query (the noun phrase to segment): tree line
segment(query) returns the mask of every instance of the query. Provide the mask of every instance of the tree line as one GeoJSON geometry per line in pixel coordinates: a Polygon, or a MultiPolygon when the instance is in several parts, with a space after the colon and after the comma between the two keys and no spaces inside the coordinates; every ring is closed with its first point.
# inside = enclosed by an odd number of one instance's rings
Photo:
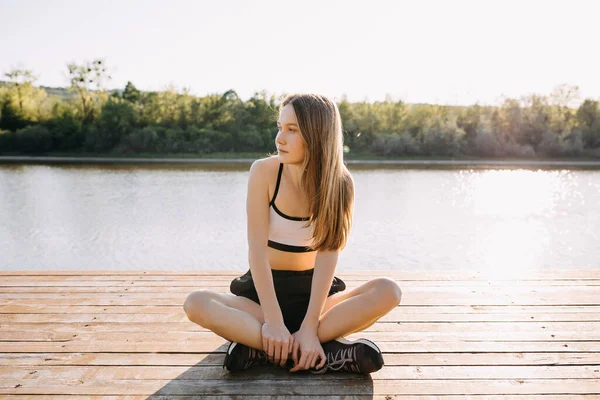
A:
{"type": "MultiPolygon", "coordinates": [[[[233,90],[199,97],[192,95],[188,89],[179,90],[171,86],[162,91],[142,92],[129,81],[123,90],[107,90],[106,83],[112,79],[104,61],[97,59],[80,65],[68,63],[69,88],[64,89],[44,88],[33,85],[37,79],[31,70],[15,69],[4,74],[9,80],[0,85],[0,154],[43,154],[55,152],[67,153],[122,154],[150,153],[159,154],[197,154],[249,152],[267,153],[275,150],[276,120],[281,99],[262,90],[243,102],[233,90]]],[[[549,95],[530,94],[517,99],[505,98],[499,106],[482,105],[456,106],[428,104],[410,104],[387,97],[384,101],[349,102],[344,96],[338,103],[344,128],[344,139],[348,155],[397,157],[418,156],[551,158],[556,157],[600,157],[600,106],[598,100],[584,99],[577,108],[570,105],[579,98],[579,87],[562,84],[557,86],[549,95]]]]}

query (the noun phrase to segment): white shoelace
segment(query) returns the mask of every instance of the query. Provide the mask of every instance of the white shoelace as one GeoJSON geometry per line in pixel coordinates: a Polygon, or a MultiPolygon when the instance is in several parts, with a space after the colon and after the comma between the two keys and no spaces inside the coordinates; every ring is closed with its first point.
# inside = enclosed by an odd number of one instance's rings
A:
{"type": "Polygon", "coordinates": [[[360,373],[361,372],[356,364],[356,352],[357,346],[350,346],[349,348],[343,349],[338,350],[335,354],[330,353],[326,355],[327,359],[326,365],[322,369],[315,371],[311,371],[312,373],[319,374],[325,373],[327,370],[338,371],[342,370],[347,363],[351,363],[343,370],[360,373]]]}

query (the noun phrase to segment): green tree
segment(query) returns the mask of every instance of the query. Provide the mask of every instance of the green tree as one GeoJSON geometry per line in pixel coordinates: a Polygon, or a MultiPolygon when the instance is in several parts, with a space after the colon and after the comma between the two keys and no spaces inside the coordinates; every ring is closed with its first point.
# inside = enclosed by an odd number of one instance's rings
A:
{"type": "Polygon", "coordinates": [[[122,138],[134,130],[137,125],[135,109],[132,104],[124,100],[111,98],[104,105],[98,119],[98,126],[101,136],[96,142],[96,150],[109,150],[115,147],[122,138]]]}
{"type": "Polygon", "coordinates": [[[17,145],[19,150],[27,153],[34,154],[44,153],[52,148],[52,138],[48,129],[40,125],[35,126],[30,126],[17,130],[15,134],[17,145]]]}
{"type": "Polygon", "coordinates": [[[103,59],[97,59],[90,62],[86,61],[83,65],[78,65],[74,63],[70,63],[67,65],[69,72],[70,90],[78,94],[79,102],[79,110],[83,124],[92,122],[96,116],[94,112],[106,98],[106,90],[105,85],[106,81],[112,79],[106,67],[103,59]]]}
{"type": "Polygon", "coordinates": [[[581,133],[583,142],[585,147],[594,148],[600,147],[600,102],[590,99],[586,99],[580,106],[576,112],[577,126],[577,131],[581,133]]]}
{"type": "Polygon", "coordinates": [[[43,124],[50,130],[53,140],[53,147],[57,150],[75,150],[80,148],[84,142],[84,134],[82,131],[82,123],[76,114],[76,110],[63,102],[55,102],[51,111],[51,117],[43,124]]]}
{"type": "Polygon", "coordinates": [[[27,126],[27,121],[22,118],[20,113],[12,107],[9,101],[4,101],[1,108],[0,129],[14,132],[27,126]]]}
{"type": "Polygon", "coordinates": [[[465,134],[464,130],[457,126],[457,120],[456,116],[443,117],[437,116],[427,121],[422,131],[422,143],[421,147],[425,154],[433,156],[437,155],[458,156],[463,154],[463,141],[465,134]]]}
{"type": "Polygon", "coordinates": [[[135,87],[131,81],[128,81],[122,95],[122,98],[126,101],[130,102],[131,103],[138,103],[140,100],[141,94],[139,90],[135,87]]]}
{"type": "Polygon", "coordinates": [[[30,70],[19,69],[15,69],[4,74],[4,75],[10,79],[10,83],[16,90],[17,100],[21,114],[24,115],[24,102],[26,97],[30,92],[34,82],[39,78],[33,75],[33,72],[30,70]]]}

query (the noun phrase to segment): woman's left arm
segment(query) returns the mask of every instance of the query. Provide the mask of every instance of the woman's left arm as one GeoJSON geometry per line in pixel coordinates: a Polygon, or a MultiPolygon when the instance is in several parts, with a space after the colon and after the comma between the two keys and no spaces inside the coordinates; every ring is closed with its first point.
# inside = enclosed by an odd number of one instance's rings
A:
{"type": "Polygon", "coordinates": [[[313,367],[321,368],[325,365],[326,359],[317,335],[320,317],[333,280],[338,258],[338,251],[332,251],[322,252],[318,251],[316,258],[314,270],[311,286],[311,292],[308,309],[298,332],[294,333],[294,345],[292,351],[292,356],[295,366],[289,371],[292,372],[313,367]],[[317,366],[316,362],[318,357],[322,358],[317,366]],[[301,353],[301,357],[298,361],[298,349],[301,353]]]}
{"type": "Polygon", "coordinates": [[[308,308],[304,319],[301,328],[314,330],[315,334],[317,332],[319,320],[333,280],[335,271],[337,264],[339,251],[330,251],[324,252],[318,251],[316,258],[314,272],[311,287],[311,294],[308,308]]]}

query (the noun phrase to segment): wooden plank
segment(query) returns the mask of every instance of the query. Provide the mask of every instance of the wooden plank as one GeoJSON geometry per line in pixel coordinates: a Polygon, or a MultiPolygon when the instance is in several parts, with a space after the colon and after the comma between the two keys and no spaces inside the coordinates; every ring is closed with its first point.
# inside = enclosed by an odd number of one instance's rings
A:
{"type": "MultiPolygon", "coordinates": [[[[219,286],[197,285],[184,286],[164,285],[160,285],[144,285],[140,286],[122,285],[56,286],[51,285],[5,286],[0,288],[0,300],[13,299],[60,299],[66,297],[77,299],[85,298],[86,294],[93,293],[100,295],[113,296],[121,294],[126,295],[138,294],[140,297],[149,296],[153,293],[157,294],[159,298],[179,298],[198,290],[208,290],[219,293],[230,293],[229,284],[219,286]],[[179,291],[174,291],[175,287],[179,291]]],[[[477,295],[483,297],[521,296],[558,297],[560,301],[566,297],[582,295],[593,295],[600,296],[600,286],[591,285],[545,286],[486,285],[478,287],[474,286],[462,286],[446,287],[440,286],[400,287],[404,296],[426,295],[431,296],[470,296],[477,295]]],[[[346,292],[358,287],[360,285],[346,282],[346,292]]]]}
{"type": "MultiPolygon", "coordinates": [[[[449,280],[447,276],[439,279],[431,278],[427,279],[420,276],[413,277],[395,273],[387,274],[376,271],[368,275],[359,275],[338,270],[335,275],[346,281],[359,281],[364,282],[379,276],[386,276],[411,285],[424,285],[428,286],[432,284],[440,285],[444,284],[449,286],[460,285],[478,285],[495,283],[501,285],[518,284],[539,285],[552,285],[562,282],[570,282],[584,284],[590,284],[597,283],[600,279],[588,276],[576,278],[569,277],[563,278],[554,277],[550,279],[535,275],[531,275],[527,277],[506,277],[483,279],[469,279],[469,277],[449,280]]],[[[116,273],[111,275],[82,274],[56,275],[42,274],[38,275],[26,274],[21,275],[17,274],[5,275],[0,271],[2,279],[12,279],[25,281],[29,279],[56,281],[95,280],[96,281],[128,281],[160,281],[165,280],[174,282],[191,280],[209,282],[213,281],[228,282],[237,277],[247,272],[241,271],[234,274],[208,275],[189,274],[149,275],[138,274],[138,275],[116,273]]]]}
{"type": "MultiPolygon", "coordinates": [[[[195,279],[191,276],[187,279],[177,280],[162,279],[158,280],[136,280],[135,277],[130,279],[116,279],[112,280],[78,277],[51,277],[31,276],[23,277],[9,276],[3,277],[0,284],[1,288],[20,287],[99,287],[173,287],[194,289],[195,288],[221,288],[228,289],[233,278],[218,280],[195,279]]],[[[519,281],[515,284],[505,284],[489,283],[485,286],[479,285],[478,290],[502,290],[507,293],[517,289],[526,290],[530,288],[549,291],[573,291],[575,285],[552,286],[548,287],[541,284],[535,285],[527,284],[527,281],[519,281]]],[[[410,290],[414,288],[421,291],[461,291],[470,290],[470,285],[465,285],[449,287],[445,286],[419,286],[396,280],[401,287],[410,290]]],[[[598,280],[593,280],[594,285],[587,284],[576,287],[575,289],[599,292],[598,280]]],[[[357,287],[369,280],[356,280],[340,277],[350,287],[357,287]]]]}
{"type": "MultiPolygon", "coordinates": [[[[372,277],[376,275],[386,275],[403,279],[422,280],[478,280],[482,279],[505,280],[546,279],[600,279],[600,269],[557,269],[545,270],[545,269],[490,271],[443,270],[399,270],[379,269],[375,266],[369,270],[351,270],[339,265],[336,274],[349,276],[364,277],[372,277]]],[[[246,272],[249,268],[240,268],[229,270],[183,270],[179,271],[167,270],[148,270],[144,271],[134,270],[95,270],[91,271],[75,270],[59,270],[29,271],[25,270],[5,271],[0,271],[0,276],[54,276],[58,275],[93,276],[112,276],[117,275],[122,276],[155,275],[170,276],[174,275],[197,276],[237,276],[246,272]]]]}
{"type": "MultiPolygon", "coordinates": [[[[394,332],[398,334],[411,333],[434,333],[453,334],[479,332],[512,332],[535,333],[547,333],[600,332],[600,322],[587,322],[496,322],[432,323],[424,322],[403,324],[383,322],[377,322],[362,332],[394,332]]],[[[209,332],[209,330],[190,322],[175,322],[167,324],[147,323],[95,322],[91,323],[73,322],[56,322],[31,322],[27,323],[13,322],[0,323],[0,332],[23,331],[70,332],[172,332],[209,332]]]]}
{"type": "Polygon", "coordinates": [[[401,313],[394,310],[380,319],[383,322],[396,322],[400,323],[421,322],[457,322],[461,321],[466,322],[480,321],[482,322],[503,321],[507,322],[530,321],[554,321],[558,322],[579,321],[600,321],[600,315],[592,312],[586,313],[558,313],[552,314],[530,312],[526,314],[522,313],[483,313],[461,314],[454,313],[440,314],[423,314],[423,315],[408,313],[401,313]]]}
{"type": "MultiPolygon", "coordinates": [[[[7,275],[2,276],[2,286],[14,285],[21,286],[31,286],[31,283],[42,282],[52,282],[58,284],[69,282],[89,282],[136,283],[140,284],[145,283],[149,285],[158,285],[162,282],[167,282],[176,286],[189,286],[189,282],[210,286],[228,285],[232,280],[242,273],[235,275],[138,275],[122,275],[118,274],[97,276],[93,275],[7,275]]],[[[562,285],[567,286],[571,285],[596,286],[600,285],[600,279],[554,279],[548,280],[532,277],[528,279],[516,279],[458,280],[402,279],[394,274],[389,277],[402,283],[408,287],[423,287],[439,286],[448,287],[497,285],[502,286],[551,286],[562,285]]],[[[365,276],[346,274],[335,274],[347,283],[355,284],[361,284],[380,276],[376,272],[372,275],[365,276]]]]}
{"type": "MultiPolygon", "coordinates": [[[[554,307],[555,311],[551,308],[542,310],[534,306],[523,308],[514,308],[504,307],[493,310],[485,309],[480,306],[462,307],[455,308],[451,306],[435,308],[427,307],[411,307],[402,305],[392,310],[386,317],[397,318],[400,322],[404,319],[409,320],[413,317],[427,317],[436,318],[442,315],[449,315],[456,318],[465,317],[473,317],[489,315],[505,315],[510,317],[527,316],[540,317],[553,315],[557,316],[570,315],[583,318],[591,317],[590,321],[600,318],[600,314],[596,312],[597,306],[591,307],[554,307]]],[[[20,305],[0,306],[0,314],[26,314],[30,313],[39,314],[93,314],[97,315],[108,314],[165,314],[176,313],[184,317],[183,303],[179,304],[160,306],[147,305],[133,306],[115,306],[111,305],[89,306],[55,306],[33,305],[20,305]]]]}
{"type": "MultiPolygon", "coordinates": [[[[510,322],[600,322],[600,315],[594,312],[565,313],[513,313],[509,312],[501,313],[480,312],[466,313],[442,313],[438,314],[426,313],[399,313],[394,310],[381,318],[379,322],[404,324],[415,323],[471,323],[510,322]]],[[[9,322],[84,322],[88,323],[95,322],[122,322],[167,324],[173,322],[190,322],[184,312],[168,312],[162,313],[158,312],[148,313],[125,313],[107,312],[106,310],[101,313],[80,313],[66,314],[60,313],[0,314],[0,323],[9,322]]]]}
{"type": "MultiPolygon", "coordinates": [[[[519,304],[527,304],[526,301],[541,301],[553,304],[572,304],[572,300],[597,301],[600,296],[600,287],[590,286],[572,288],[564,287],[555,287],[560,289],[555,290],[547,287],[533,288],[528,292],[529,288],[516,288],[512,290],[505,290],[492,288],[482,289],[472,288],[440,290],[434,292],[433,288],[407,288],[400,286],[403,291],[403,303],[409,301],[413,303],[419,301],[427,305],[445,304],[449,301],[462,301],[469,300],[474,304],[485,303],[489,297],[495,301],[501,301],[506,303],[515,302],[519,304]],[[524,299],[519,298],[521,295],[524,299]]],[[[96,296],[103,293],[108,295],[115,294],[147,295],[147,297],[166,298],[184,298],[195,290],[208,289],[218,293],[230,293],[229,287],[204,287],[200,285],[187,287],[167,286],[156,287],[148,286],[67,286],[53,286],[37,285],[35,286],[7,286],[0,289],[0,293],[7,294],[18,293],[37,294],[56,294],[60,295],[78,294],[81,298],[83,293],[96,296]]],[[[351,290],[353,286],[348,286],[346,290],[351,290]]]]}
{"type": "MultiPolygon", "coordinates": [[[[174,342],[170,340],[138,342],[135,336],[130,339],[123,337],[119,340],[98,341],[80,340],[78,336],[69,341],[47,342],[19,342],[18,346],[11,342],[0,342],[0,352],[4,353],[23,352],[142,352],[204,352],[225,351],[228,341],[215,335],[212,339],[199,338],[182,342],[174,342]]],[[[382,352],[418,353],[429,352],[557,352],[600,352],[600,341],[469,341],[455,341],[454,343],[430,341],[385,342],[381,341],[377,343],[382,352]]],[[[368,339],[369,334],[361,335],[368,339]]]]}
{"type": "MultiPolygon", "coordinates": [[[[466,286],[444,287],[435,286],[429,287],[407,287],[401,288],[404,296],[409,295],[430,295],[455,296],[459,295],[500,296],[524,295],[553,296],[557,297],[576,296],[582,294],[600,296],[600,286],[579,286],[571,285],[569,286],[497,286],[473,287],[466,286]]],[[[11,299],[40,298],[45,299],[60,299],[66,296],[78,299],[84,298],[85,293],[70,292],[71,287],[64,287],[64,292],[54,292],[56,293],[27,291],[15,292],[4,292],[0,293],[0,300],[11,299]]],[[[197,289],[193,289],[182,293],[177,293],[169,292],[161,293],[161,297],[176,298],[183,297],[197,289]]],[[[204,289],[225,293],[229,292],[229,284],[226,286],[218,287],[205,287],[204,289]]],[[[359,285],[349,285],[346,290],[348,291],[355,288],[359,285]]],[[[24,287],[48,287],[43,285],[23,286],[24,287]]],[[[164,285],[160,284],[159,288],[166,286],[172,287],[174,285],[164,285]]],[[[107,297],[115,294],[108,292],[107,297]]],[[[181,290],[187,290],[182,285],[181,290]]],[[[132,294],[130,293],[119,293],[122,294],[132,294]]]]}
{"type": "MultiPolygon", "coordinates": [[[[71,299],[67,298],[61,299],[50,299],[43,301],[4,300],[0,299],[0,313],[38,313],[40,309],[50,313],[62,312],[61,309],[76,307],[77,310],[86,310],[79,307],[182,307],[186,297],[182,295],[180,299],[123,297],[110,299],[102,298],[71,299]]],[[[522,296],[518,296],[502,298],[469,296],[446,296],[441,299],[435,300],[430,296],[403,295],[400,308],[408,306],[468,306],[475,303],[482,306],[509,306],[513,305],[540,306],[567,306],[571,305],[590,306],[600,306],[600,296],[573,296],[566,301],[522,296]]],[[[83,311],[71,311],[75,312],[85,312],[83,311]]]]}
{"type": "MultiPolygon", "coordinates": [[[[448,333],[444,332],[405,332],[400,334],[396,332],[379,332],[370,330],[346,336],[351,341],[365,336],[377,342],[442,342],[469,341],[501,341],[505,342],[514,341],[547,342],[600,341],[600,331],[576,332],[578,331],[552,333],[552,332],[501,332],[492,331],[448,333]]],[[[99,331],[57,332],[42,330],[0,330],[3,342],[60,342],[69,341],[75,338],[79,340],[100,341],[118,340],[135,334],[136,340],[152,341],[171,340],[175,342],[184,342],[191,343],[201,340],[212,340],[215,334],[207,331],[185,332],[172,331],[164,332],[150,332],[146,331],[130,332],[99,331]]]]}
{"type": "MultiPolygon", "coordinates": [[[[31,366],[84,365],[115,366],[127,365],[154,366],[193,366],[198,364],[205,365],[222,366],[224,359],[224,352],[204,353],[200,352],[184,353],[129,353],[125,352],[119,353],[96,352],[86,353],[82,352],[62,353],[20,353],[0,353],[0,365],[13,366],[21,365],[31,366]]],[[[585,365],[596,366],[600,365],[600,353],[579,353],[547,352],[467,353],[428,352],[424,353],[384,353],[386,366],[457,366],[506,365],[510,366],[527,365],[553,366],[558,365],[585,365]]]]}
{"type": "MultiPolygon", "coordinates": [[[[421,315],[430,314],[434,315],[445,314],[455,314],[459,315],[470,314],[498,314],[505,313],[517,315],[518,314],[531,315],[532,313],[541,314],[592,314],[596,315],[600,313],[600,306],[584,306],[574,305],[552,306],[512,305],[456,305],[452,306],[442,305],[418,306],[410,306],[401,304],[390,312],[404,315],[415,314],[421,315]]],[[[164,308],[183,315],[183,303],[177,303],[170,306],[161,306],[164,308]]],[[[115,310],[120,308],[124,311],[125,307],[98,306],[98,309],[104,310],[104,308],[115,310]]],[[[128,308],[137,315],[139,310],[128,308]]]]}
{"type": "MultiPolygon", "coordinates": [[[[60,294],[65,293],[109,293],[130,294],[132,293],[155,294],[160,297],[168,297],[176,295],[186,295],[196,290],[206,289],[221,293],[229,293],[229,285],[224,286],[212,287],[200,284],[196,286],[185,287],[173,285],[157,287],[149,286],[135,286],[131,285],[111,286],[55,286],[44,286],[40,285],[28,286],[8,286],[0,287],[0,293],[29,293],[33,294],[40,293],[56,293],[60,294]]],[[[410,290],[406,286],[400,285],[403,291],[410,290]]],[[[348,285],[346,291],[358,286],[348,285]]],[[[464,287],[465,289],[478,290],[476,287],[464,287]]],[[[585,286],[588,288],[597,288],[597,286],[585,286]]],[[[419,287],[411,289],[418,292],[419,287]]],[[[591,295],[598,291],[590,291],[591,295]]],[[[543,288],[550,288],[546,286],[543,288]]]]}
{"type": "Polygon", "coordinates": [[[275,380],[251,380],[247,381],[238,379],[220,380],[109,380],[92,379],[75,381],[54,379],[50,380],[0,380],[0,394],[103,394],[150,395],[154,394],[169,395],[200,393],[204,395],[225,395],[229,394],[246,395],[275,395],[280,394],[295,395],[385,395],[416,394],[443,395],[534,394],[600,394],[600,379],[560,379],[472,380],[413,380],[399,379],[391,381],[373,381],[369,379],[353,380],[342,380],[330,379],[326,384],[311,377],[275,380]]]}
{"type": "MultiPolygon", "coordinates": [[[[141,298],[151,298],[153,293],[158,298],[168,298],[172,299],[185,298],[188,294],[198,290],[206,289],[218,293],[230,293],[229,287],[205,287],[179,288],[170,286],[157,288],[149,287],[96,287],[92,286],[70,287],[41,286],[33,287],[14,287],[0,288],[1,299],[56,298],[71,296],[75,299],[89,297],[90,295],[99,296],[103,294],[107,296],[130,295],[137,295],[141,298]]],[[[410,289],[404,288],[403,293],[404,297],[418,295],[438,296],[446,294],[454,296],[477,295],[481,297],[493,296],[497,297],[518,294],[551,296],[554,290],[537,290],[533,287],[529,292],[526,288],[507,291],[492,289],[488,291],[479,291],[475,288],[469,288],[462,291],[449,289],[443,292],[432,293],[432,291],[422,290],[414,288],[410,289]]],[[[600,290],[600,286],[597,291],[584,289],[579,293],[587,295],[596,295],[600,290]]],[[[355,287],[348,286],[346,292],[355,287]]],[[[569,293],[565,291],[565,295],[573,294],[573,290],[569,293]]],[[[596,288],[596,286],[586,286],[586,288],[596,288]]]]}
{"type": "Polygon", "coordinates": [[[152,314],[147,314],[140,313],[136,314],[109,314],[105,315],[91,314],[0,314],[0,323],[9,322],[47,322],[56,321],[57,323],[69,321],[70,322],[137,322],[160,323],[167,324],[173,322],[189,322],[189,319],[184,314],[180,313],[152,314]]]}
{"type": "MultiPolygon", "coordinates": [[[[596,293],[587,293],[583,290],[578,293],[573,291],[555,296],[542,293],[523,292],[485,294],[486,293],[455,293],[449,292],[432,294],[424,292],[403,292],[400,306],[433,305],[545,305],[585,305],[600,306],[600,290],[596,293]]],[[[181,306],[186,299],[187,293],[168,297],[162,296],[113,294],[89,296],[70,296],[66,293],[54,298],[39,298],[35,299],[19,298],[0,299],[0,312],[10,312],[9,306],[20,306],[26,304],[32,307],[36,304],[47,306],[133,306],[143,305],[166,306],[181,306]]]]}
{"type": "MultiPolygon", "coordinates": [[[[183,380],[204,380],[227,379],[231,375],[220,366],[197,365],[192,367],[174,366],[121,366],[117,368],[113,366],[40,366],[33,368],[10,366],[0,366],[0,380],[49,380],[53,379],[70,380],[86,379],[90,377],[101,380],[147,380],[160,379],[183,380]]],[[[370,375],[373,380],[414,379],[441,380],[472,379],[600,379],[600,366],[574,366],[569,366],[403,366],[388,366],[370,375]]],[[[289,379],[293,374],[282,368],[278,368],[271,365],[254,368],[235,378],[242,380],[268,379],[273,380],[289,379]]],[[[349,380],[355,380],[356,376],[349,374],[325,374],[312,376],[311,380],[349,380]]]]}
{"type": "MultiPolygon", "coordinates": [[[[475,293],[454,294],[450,293],[446,294],[411,293],[402,295],[401,306],[438,305],[542,305],[550,306],[557,305],[581,305],[600,306],[600,293],[570,293],[561,298],[550,295],[545,296],[536,294],[518,294],[520,293],[488,296],[475,293]]],[[[20,309],[16,307],[29,307],[33,309],[40,306],[34,305],[22,306],[12,303],[24,303],[10,300],[2,300],[2,303],[9,303],[0,305],[0,313],[20,312],[29,312],[24,308],[20,309]]],[[[144,305],[148,304],[181,306],[185,300],[187,294],[177,299],[146,298],[144,305]]],[[[140,298],[119,298],[105,301],[106,305],[128,305],[135,306],[140,298]]],[[[99,301],[96,299],[69,299],[65,301],[56,299],[61,305],[80,306],[99,301]]]]}
{"type": "MultiPolygon", "coordinates": [[[[21,400],[26,399],[36,400],[40,399],[49,400],[163,400],[192,400],[196,399],[227,400],[345,400],[394,400],[398,399],[407,400],[429,400],[438,399],[438,396],[422,395],[337,395],[330,396],[326,395],[309,396],[291,395],[212,395],[204,396],[200,394],[188,395],[171,395],[162,395],[138,396],[134,395],[120,396],[94,395],[6,395],[0,396],[0,399],[12,400],[16,399],[21,400]]],[[[576,395],[552,395],[550,399],[548,395],[486,395],[485,400],[586,400],[597,399],[596,394],[578,394],[576,395]]],[[[471,396],[459,395],[444,395],[442,400],[455,400],[476,399],[480,400],[481,396],[475,395],[471,396]]]]}
{"type": "MultiPolygon", "coordinates": [[[[461,287],[470,288],[501,288],[524,287],[528,288],[566,286],[570,287],[589,286],[600,286],[600,280],[592,279],[586,280],[552,280],[500,281],[470,281],[466,280],[446,281],[433,280],[415,281],[405,281],[395,280],[404,288],[426,288],[430,287],[447,288],[461,287]]],[[[199,280],[194,276],[194,282],[199,281],[204,287],[221,286],[228,286],[235,277],[209,277],[199,280]]],[[[360,279],[350,278],[343,276],[339,277],[346,283],[348,287],[355,287],[360,285],[369,281],[371,279],[360,279]]],[[[170,280],[168,277],[154,276],[148,276],[138,280],[147,282],[164,281],[170,280]]],[[[19,292],[19,288],[24,286],[0,286],[1,293],[19,292]]],[[[190,281],[190,277],[179,279],[185,283],[190,281]]],[[[174,286],[179,286],[179,280],[172,280],[174,286]]],[[[96,280],[101,277],[95,277],[96,280]]]]}

